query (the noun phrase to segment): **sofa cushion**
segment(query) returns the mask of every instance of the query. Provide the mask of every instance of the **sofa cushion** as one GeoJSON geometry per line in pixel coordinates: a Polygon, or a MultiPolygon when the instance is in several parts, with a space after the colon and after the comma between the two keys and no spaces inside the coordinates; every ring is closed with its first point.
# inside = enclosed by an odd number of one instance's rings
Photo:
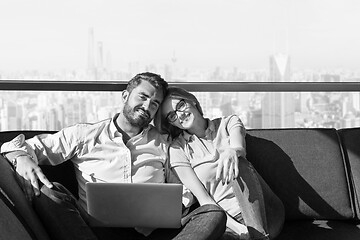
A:
{"type": "Polygon", "coordinates": [[[360,227],[358,223],[351,221],[317,220],[311,221],[307,220],[305,221],[287,221],[284,226],[282,231],[276,240],[328,240],[332,239],[341,240],[349,240],[360,239],[360,227]]]}
{"type": "Polygon", "coordinates": [[[357,219],[360,219],[360,128],[349,128],[347,129],[343,129],[339,130],[339,134],[341,138],[343,145],[345,156],[349,165],[348,170],[353,186],[355,209],[356,209],[357,219]]]}
{"type": "Polygon", "coordinates": [[[252,163],[259,173],[284,203],[287,220],[296,219],[352,219],[355,215],[352,207],[348,181],[345,172],[345,168],[342,150],[341,149],[338,135],[336,129],[264,129],[260,130],[249,130],[246,137],[247,149],[247,158],[252,163]]]}

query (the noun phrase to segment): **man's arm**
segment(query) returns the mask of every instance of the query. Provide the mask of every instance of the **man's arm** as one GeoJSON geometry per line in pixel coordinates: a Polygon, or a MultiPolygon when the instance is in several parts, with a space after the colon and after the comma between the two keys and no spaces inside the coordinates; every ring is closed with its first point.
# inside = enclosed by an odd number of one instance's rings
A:
{"type": "Polygon", "coordinates": [[[69,143],[66,139],[73,139],[74,127],[65,129],[64,129],[55,134],[48,134],[38,135],[29,140],[25,141],[25,137],[22,133],[12,140],[3,144],[1,147],[1,152],[10,162],[13,166],[16,172],[16,177],[26,196],[30,201],[34,195],[37,196],[40,194],[39,181],[43,184],[51,188],[53,186],[43,173],[41,169],[38,165],[38,160],[47,161],[51,155],[50,163],[56,165],[66,160],[65,157],[70,158],[74,152],[73,149],[77,146],[77,142],[73,141],[69,143]]]}

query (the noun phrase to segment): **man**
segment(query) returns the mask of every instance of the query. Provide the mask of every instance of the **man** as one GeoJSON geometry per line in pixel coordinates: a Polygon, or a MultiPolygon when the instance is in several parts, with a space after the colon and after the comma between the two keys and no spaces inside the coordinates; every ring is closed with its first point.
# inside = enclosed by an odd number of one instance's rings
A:
{"type": "Polygon", "coordinates": [[[218,239],[225,230],[226,215],[217,206],[211,205],[200,207],[189,213],[183,220],[184,225],[179,229],[158,229],[150,233],[132,229],[112,228],[89,228],[87,223],[85,183],[90,181],[111,182],[147,182],[164,183],[169,172],[165,167],[167,156],[167,150],[166,137],[159,134],[155,128],[150,124],[162,101],[167,89],[167,83],[158,75],[149,72],[139,74],[129,81],[126,89],[122,93],[121,111],[112,118],[92,124],[79,124],[65,128],[54,134],[42,134],[25,141],[22,135],[2,146],[1,151],[14,166],[22,182],[21,184],[28,199],[33,199],[35,209],[43,221],[53,239],[198,239],[218,239]],[[61,185],[50,182],[42,172],[38,164],[49,163],[53,165],[59,164],[70,159],[74,164],[79,187],[79,197],[78,201],[61,185]],[[40,191],[39,180],[43,186],[40,191]]]}

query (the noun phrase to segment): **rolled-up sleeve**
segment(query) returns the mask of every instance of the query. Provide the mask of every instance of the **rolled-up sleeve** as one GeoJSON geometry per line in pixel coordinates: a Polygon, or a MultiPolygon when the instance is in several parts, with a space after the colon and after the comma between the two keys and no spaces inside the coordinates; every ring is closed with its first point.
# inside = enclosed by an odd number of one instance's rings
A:
{"type": "Polygon", "coordinates": [[[189,160],[183,148],[184,146],[178,142],[176,141],[170,146],[169,150],[169,154],[170,166],[171,168],[179,166],[187,166],[191,167],[190,161],[189,160]]]}
{"type": "Polygon", "coordinates": [[[3,144],[1,148],[1,153],[6,153],[8,152],[21,150],[26,152],[33,156],[40,164],[47,164],[56,165],[61,163],[73,157],[77,150],[81,144],[81,135],[79,135],[81,125],[76,125],[66,128],[65,128],[58,132],[53,134],[41,134],[29,139],[25,140],[22,144],[18,142],[19,136],[15,138],[11,141],[3,144]]]}
{"type": "Polygon", "coordinates": [[[245,136],[246,134],[246,130],[243,123],[240,118],[236,115],[233,115],[229,117],[229,121],[228,122],[227,127],[229,134],[232,131],[240,131],[242,136],[246,137],[245,136]]]}

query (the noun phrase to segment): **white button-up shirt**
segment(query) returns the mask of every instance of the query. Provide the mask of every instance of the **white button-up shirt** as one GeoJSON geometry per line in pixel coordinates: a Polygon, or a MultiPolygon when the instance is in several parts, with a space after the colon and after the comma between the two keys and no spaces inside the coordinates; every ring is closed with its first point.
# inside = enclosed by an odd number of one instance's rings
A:
{"type": "Polygon", "coordinates": [[[79,200],[82,207],[87,210],[86,201],[85,182],[127,182],[142,183],[146,182],[159,183],[165,183],[165,172],[167,156],[167,144],[165,135],[161,135],[151,124],[136,136],[130,139],[126,144],[123,142],[122,135],[116,128],[115,123],[117,115],[112,119],[108,119],[92,124],[86,123],[82,124],[78,124],[65,128],[54,134],[42,134],[27,140],[23,145],[15,141],[15,144],[7,143],[2,146],[1,153],[17,150],[23,150],[37,157],[36,161],[40,164],[47,164],[56,165],[68,160],[70,160],[74,163],[79,187],[79,200]]]}

